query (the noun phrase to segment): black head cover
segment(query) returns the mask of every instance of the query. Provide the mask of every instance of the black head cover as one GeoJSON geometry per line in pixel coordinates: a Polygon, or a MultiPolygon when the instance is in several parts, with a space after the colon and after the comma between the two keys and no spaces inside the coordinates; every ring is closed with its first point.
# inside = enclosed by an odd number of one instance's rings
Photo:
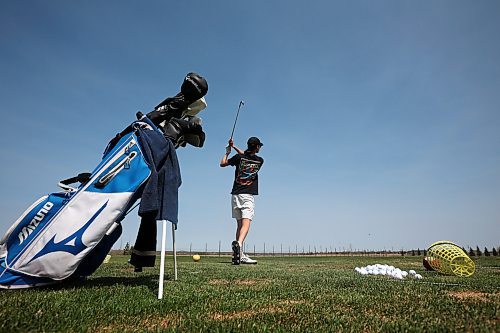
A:
{"type": "Polygon", "coordinates": [[[183,146],[187,143],[196,147],[203,147],[205,139],[205,134],[203,131],[201,124],[201,119],[197,117],[191,117],[183,119],[172,118],[163,128],[164,136],[172,141],[176,147],[183,146]]]}
{"type": "Polygon", "coordinates": [[[192,72],[187,74],[183,82],[181,87],[181,91],[185,98],[191,102],[193,102],[206,95],[208,91],[208,84],[205,78],[196,73],[192,72]]]}
{"type": "Polygon", "coordinates": [[[196,73],[192,72],[187,74],[181,86],[181,91],[173,97],[169,97],[164,100],[155,107],[154,111],[147,114],[148,118],[156,125],[158,125],[164,121],[168,121],[172,118],[181,118],[183,111],[187,109],[192,103],[205,96],[208,90],[208,83],[203,77],[196,73]]]}

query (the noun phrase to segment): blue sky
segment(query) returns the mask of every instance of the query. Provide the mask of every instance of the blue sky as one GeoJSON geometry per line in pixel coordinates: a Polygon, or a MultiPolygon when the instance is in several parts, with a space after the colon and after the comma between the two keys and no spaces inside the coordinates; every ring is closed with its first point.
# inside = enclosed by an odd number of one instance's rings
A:
{"type": "MultiPolygon", "coordinates": [[[[177,239],[179,249],[218,249],[219,240],[226,251],[234,237],[234,224],[230,212],[230,190],[234,171],[218,165],[229,137],[239,101],[245,100],[234,135],[237,146],[244,147],[248,136],[258,136],[265,144],[260,155],[266,160],[260,175],[260,193],[256,202],[256,215],[247,243],[247,247],[296,249],[378,249],[425,248],[436,240],[449,239],[465,247],[499,246],[500,214],[500,3],[496,1],[150,1],[5,1],[0,1],[0,106],[3,121],[0,184],[1,234],[38,197],[57,190],[57,181],[95,168],[109,139],[134,120],[136,110],[149,111],[161,100],[178,92],[184,75],[192,70],[204,75],[209,82],[208,107],[202,114],[207,140],[204,149],[189,148],[178,150],[183,178],[177,239]]],[[[124,233],[116,247],[135,240],[139,220],[135,211],[126,218],[124,233]]]]}

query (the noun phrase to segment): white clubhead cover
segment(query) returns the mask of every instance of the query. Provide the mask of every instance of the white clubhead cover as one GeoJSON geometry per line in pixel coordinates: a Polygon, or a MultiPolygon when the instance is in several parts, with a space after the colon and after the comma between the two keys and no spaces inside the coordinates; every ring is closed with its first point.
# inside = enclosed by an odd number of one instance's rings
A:
{"type": "Polygon", "coordinates": [[[201,97],[201,98],[197,100],[188,106],[188,107],[184,112],[183,110],[182,118],[189,116],[191,117],[196,115],[207,107],[207,104],[204,97],[201,97]]]}

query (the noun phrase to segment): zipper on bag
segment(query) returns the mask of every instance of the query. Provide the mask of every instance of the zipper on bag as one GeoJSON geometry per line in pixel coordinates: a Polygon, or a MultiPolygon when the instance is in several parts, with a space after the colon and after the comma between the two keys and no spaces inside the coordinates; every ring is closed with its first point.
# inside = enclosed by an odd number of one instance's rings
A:
{"type": "Polygon", "coordinates": [[[97,188],[103,188],[123,170],[128,168],[129,170],[131,161],[139,154],[135,151],[130,152],[130,148],[134,146],[134,142],[131,142],[126,148],[124,153],[125,157],[119,162],[110,170],[97,181],[94,186],[97,188]]]}

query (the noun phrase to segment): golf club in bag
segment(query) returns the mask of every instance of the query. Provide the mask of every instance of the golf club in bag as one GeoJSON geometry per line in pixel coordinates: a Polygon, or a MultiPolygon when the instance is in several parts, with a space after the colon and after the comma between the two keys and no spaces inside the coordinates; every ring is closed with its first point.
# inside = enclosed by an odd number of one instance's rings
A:
{"type": "MultiPolygon", "coordinates": [[[[83,173],[59,182],[62,191],[45,195],[31,205],[12,225],[0,241],[0,288],[13,289],[47,285],[91,275],[102,263],[115,242],[119,239],[122,231],[121,222],[140,199],[140,210],[155,217],[155,221],[163,221],[164,233],[167,220],[171,222],[173,232],[177,223],[177,190],[181,183],[180,172],[175,148],[187,143],[199,147],[203,146],[204,134],[196,115],[206,104],[203,98],[208,88],[206,81],[202,78],[207,89],[196,94],[189,91],[189,98],[181,92],[175,98],[163,103],[163,120],[157,116],[155,122],[138,112],[138,119],[110,141],[106,148],[101,161],[91,173],[83,173]],[[172,105],[185,108],[178,112],[172,112],[172,105]],[[170,178],[168,184],[161,180],[162,175],[170,178]],[[155,193],[166,194],[159,200],[155,193]]],[[[165,239],[162,238],[162,265],[160,269],[163,275],[165,239]]],[[[163,291],[163,276],[160,276],[159,299],[163,291]]],[[[185,80],[191,77],[189,73],[185,80]]]]}

